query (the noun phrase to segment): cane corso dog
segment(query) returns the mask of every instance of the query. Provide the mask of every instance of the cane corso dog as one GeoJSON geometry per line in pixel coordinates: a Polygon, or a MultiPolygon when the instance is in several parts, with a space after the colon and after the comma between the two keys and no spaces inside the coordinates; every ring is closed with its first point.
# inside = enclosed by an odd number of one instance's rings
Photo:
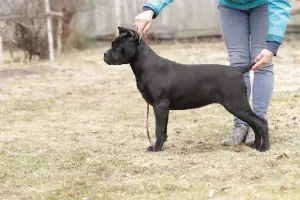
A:
{"type": "Polygon", "coordinates": [[[129,64],[135,76],[137,87],[145,101],[152,105],[154,110],[156,125],[155,133],[156,135],[156,144],[147,148],[148,151],[161,151],[164,143],[167,138],[167,129],[169,110],[182,110],[199,108],[214,103],[219,103],[232,114],[236,116],[248,124],[255,131],[255,141],[253,147],[262,152],[269,149],[268,125],[266,120],[259,117],[253,112],[247,99],[247,89],[243,77],[243,73],[248,72],[255,63],[250,63],[248,66],[232,67],[226,65],[210,64],[198,64],[192,65],[184,64],[180,64],[161,57],[154,52],[138,34],[135,30],[119,27],[118,26],[119,34],[112,43],[111,49],[104,53],[104,61],[109,65],[116,65],[129,64]]]}

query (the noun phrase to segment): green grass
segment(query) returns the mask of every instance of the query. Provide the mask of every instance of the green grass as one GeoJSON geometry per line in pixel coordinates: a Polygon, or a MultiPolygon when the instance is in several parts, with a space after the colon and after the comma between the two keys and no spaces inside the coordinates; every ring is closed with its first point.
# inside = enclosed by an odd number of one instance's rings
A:
{"type": "MultiPolygon", "coordinates": [[[[300,109],[299,105],[300,95],[299,81],[300,71],[293,62],[285,57],[276,58],[275,88],[269,111],[269,122],[271,149],[263,154],[244,145],[229,147],[221,147],[221,142],[227,135],[232,126],[233,117],[220,105],[211,105],[197,110],[171,111],[168,129],[169,137],[162,152],[150,153],[145,151],[148,145],[145,127],[146,105],[136,88],[134,76],[128,67],[106,66],[100,56],[107,47],[80,52],[74,52],[61,58],[53,64],[39,62],[36,66],[4,65],[0,69],[35,69],[36,74],[26,74],[15,76],[7,75],[1,82],[0,111],[0,199],[105,199],[109,200],[122,199],[134,200],[147,199],[288,199],[300,199],[300,109]],[[39,73],[39,66],[50,66],[55,70],[50,73],[44,72],[39,73]]],[[[226,53],[222,43],[202,43],[198,44],[176,44],[154,45],[155,50],[160,54],[173,60],[186,63],[226,63],[226,53]],[[211,48],[214,48],[217,59],[211,55],[211,48]]],[[[150,109],[150,128],[152,139],[154,139],[154,115],[150,109]]],[[[292,47],[288,44],[284,44],[281,51],[284,56],[292,47]]]]}

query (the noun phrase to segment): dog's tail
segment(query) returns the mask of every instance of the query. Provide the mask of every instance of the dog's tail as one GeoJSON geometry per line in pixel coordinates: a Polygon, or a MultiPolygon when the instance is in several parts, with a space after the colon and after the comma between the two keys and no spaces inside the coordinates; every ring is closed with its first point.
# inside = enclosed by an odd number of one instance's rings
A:
{"type": "Polygon", "coordinates": [[[254,63],[247,64],[249,65],[242,67],[237,67],[235,68],[239,71],[243,74],[251,70],[252,68],[256,63],[252,62],[254,63]]]}

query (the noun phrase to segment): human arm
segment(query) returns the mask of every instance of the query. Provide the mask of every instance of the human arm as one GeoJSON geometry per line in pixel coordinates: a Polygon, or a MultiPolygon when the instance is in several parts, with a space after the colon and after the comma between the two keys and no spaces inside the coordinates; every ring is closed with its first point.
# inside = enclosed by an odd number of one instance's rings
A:
{"type": "Polygon", "coordinates": [[[259,68],[270,62],[273,56],[276,56],[278,49],[282,42],[284,37],[290,16],[291,6],[289,2],[289,0],[269,0],[268,3],[269,26],[268,30],[268,34],[266,39],[267,45],[266,49],[263,49],[260,53],[255,59],[254,62],[256,62],[252,69],[254,70],[259,68]]]}
{"type": "Polygon", "coordinates": [[[151,25],[152,21],[152,19],[156,18],[163,9],[169,4],[175,0],[148,0],[144,5],[142,9],[144,11],[135,17],[135,24],[137,28],[137,30],[139,34],[143,33],[146,35],[151,25]]]}

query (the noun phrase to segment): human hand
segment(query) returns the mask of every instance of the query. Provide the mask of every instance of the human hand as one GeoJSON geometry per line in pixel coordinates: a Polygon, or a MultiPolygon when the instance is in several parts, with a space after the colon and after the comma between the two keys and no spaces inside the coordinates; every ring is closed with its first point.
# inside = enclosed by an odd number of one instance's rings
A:
{"type": "Polygon", "coordinates": [[[152,22],[153,14],[154,16],[154,11],[152,10],[146,10],[135,17],[135,26],[136,24],[138,34],[142,34],[147,35],[147,33],[149,29],[152,22]]]}
{"type": "Polygon", "coordinates": [[[252,70],[255,70],[260,68],[263,67],[263,66],[271,61],[273,56],[274,56],[274,53],[266,49],[263,49],[257,56],[254,61],[256,63],[252,68],[252,70]]]}

